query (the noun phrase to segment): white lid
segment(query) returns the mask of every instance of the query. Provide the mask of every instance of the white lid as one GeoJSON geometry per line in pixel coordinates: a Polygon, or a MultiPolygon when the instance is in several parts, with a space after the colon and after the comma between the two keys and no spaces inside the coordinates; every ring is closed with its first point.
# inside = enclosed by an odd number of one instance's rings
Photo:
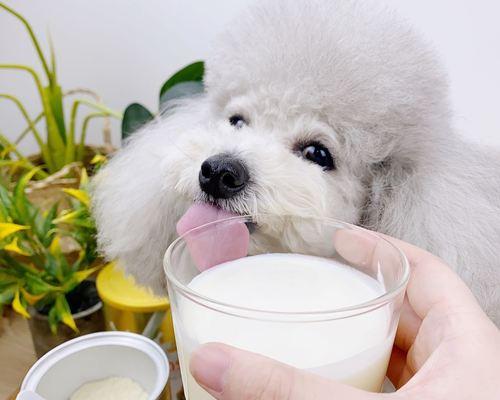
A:
{"type": "Polygon", "coordinates": [[[114,376],[122,376],[132,379],[141,385],[149,394],[148,400],[154,400],[160,395],[167,381],[169,374],[169,364],[165,353],[158,344],[143,336],[134,333],[113,331],[115,332],[100,332],[82,336],[66,342],[51,350],[36,362],[28,372],[22,383],[21,390],[30,390],[50,400],[66,400],[78,387],[87,382],[114,376]]]}

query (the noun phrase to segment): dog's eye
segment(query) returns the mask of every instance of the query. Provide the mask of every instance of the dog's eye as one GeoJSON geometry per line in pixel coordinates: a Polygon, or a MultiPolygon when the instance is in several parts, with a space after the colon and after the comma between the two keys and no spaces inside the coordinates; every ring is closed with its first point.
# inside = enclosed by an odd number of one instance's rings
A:
{"type": "Polygon", "coordinates": [[[229,119],[230,124],[238,129],[242,128],[245,125],[247,125],[247,122],[244,117],[239,114],[234,114],[236,115],[232,115],[229,119]]]}
{"type": "Polygon", "coordinates": [[[302,146],[300,151],[302,156],[306,159],[319,165],[325,170],[333,170],[335,167],[334,161],[332,156],[328,149],[320,143],[314,142],[302,146]]]}

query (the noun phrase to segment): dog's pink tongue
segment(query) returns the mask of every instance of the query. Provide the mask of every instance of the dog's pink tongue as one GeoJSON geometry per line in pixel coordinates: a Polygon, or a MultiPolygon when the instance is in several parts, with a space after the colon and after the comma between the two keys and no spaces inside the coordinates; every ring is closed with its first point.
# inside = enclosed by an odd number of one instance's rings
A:
{"type": "MultiPolygon", "coordinates": [[[[213,225],[198,232],[194,232],[186,235],[185,240],[192,257],[199,270],[203,271],[218,264],[243,257],[248,254],[249,238],[249,232],[243,221],[232,221],[230,222],[213,225]]],[[[205,224],[222,219],[233,217],[237,215],[210,205],[203,203],[198,203],[191,206],[178,222],[176,227],[179,235],[183,235],[190,230],[205,224]]]]}

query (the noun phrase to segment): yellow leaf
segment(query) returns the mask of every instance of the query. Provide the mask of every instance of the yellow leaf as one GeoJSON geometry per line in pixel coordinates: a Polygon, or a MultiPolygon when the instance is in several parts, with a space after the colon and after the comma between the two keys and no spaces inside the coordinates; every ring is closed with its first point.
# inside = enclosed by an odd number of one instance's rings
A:
{"type": "Polygon", "coordinates": [[[86,206],[89,207],[90,203],[90,199],[88,193],[80,189],[77,189],[67,188],[62,190],[64,191],[64,192],[73,197],[82,203],[86,206]]]}
{"type": "Polygon", "coordinates": [[[78,332],[79,331],[73,318],[71,314],[68,313],[66,314],[61,315],[62,321],[62,322],[68,326],[73,330],[76,332],[78,332]]]}
{"type": "Polygon", "coordinates": [[[37,295],[33,295],[28,292],[23,288],[21,288],[21,291],[25,300],[29,303],[27,304],[33,305],[35,304],[47,294],[45,293],[44,293],[37,295]]]}
{"type": "Polygon", "coordinates": [[[77,333],[79,331],[74,320],[67,302],[63,295],[59,295],[61,296],[56,297],[55,305],[57,314],[62,322],[68,326],[77,333]]]}
{"type": "Polygon", "coordinates": [[[3,249],[8,251],[12,252],[25,256],[30,256],[31,254],[20,248],[18,244],[18,239],[16,236],[9,244],[5,245],[3,249]]]}
{"type": "Polygon", "coordinates": [[[60,238],[57,234],[53,239],[49,247],[49,250],[50,254],[55,255],[59,254],[61,253],[60,238]]]}
{"type": "Polygon", "coordinates": [[[96,154],[92,159],[90,162],[90,164],[94,165],[95,164],[100,164],[106,162],[107,160],[105,156],[100,154],[96,154]]]}
{"type": "Polygon", "coordinates": [[[81,170],[80,185],[81,187],[87,185],[89,179],[88,176],[87,172],[85,168],[82,168],[81,170]]]}
{"type": "Polygon", "coordinates": [[[29,226],[18,225],[18,224],[2,222],[1,224],[0,222],[0,240],[1,240],[14,233],[23,230],[31,229],[30,228],[29,226]]]}
{"type": "Polygon", "coordinates": [[[12,308],[18,313],[27,318],[31,318],[28,312],[24,306],[22,304],[20,300],[20,293],[19,289],[17,289],[12,304],[12,308]]]}
{"type": "Polygon", "coordinates": [[[101,268],[101,266],[97,266],[97,267],[90,268],[85,270],[76,272],[74,275],[75,278],[78,283],[82,282],[84,280],[94,273],[96,271],[101,268]]]}
{"type": "Polygon", "coordinates": [[[81,213],[78,209],[77,211],[67,212],[63,212],[61,216],[53,220],[53,223],[57,224],[60,223],[69,222],[73,220],[78,218],[78,217],[81,213]]]}

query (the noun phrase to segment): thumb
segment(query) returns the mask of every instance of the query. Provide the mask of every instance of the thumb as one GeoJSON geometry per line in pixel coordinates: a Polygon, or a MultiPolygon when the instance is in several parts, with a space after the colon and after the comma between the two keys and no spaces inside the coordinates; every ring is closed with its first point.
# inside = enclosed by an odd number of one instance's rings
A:
{"type": "Polygon", "coordinates": [[[190,371],[197,382],[214,397],[219,400],[325,400],[333,398],[347,400],[386,400],[390,395],[370,393],[341,384],[326,379],[294,368],[257,354],[248,352],[226,345],[215,343],[203,345],[193,352],[190,363],[190,371]]]}

